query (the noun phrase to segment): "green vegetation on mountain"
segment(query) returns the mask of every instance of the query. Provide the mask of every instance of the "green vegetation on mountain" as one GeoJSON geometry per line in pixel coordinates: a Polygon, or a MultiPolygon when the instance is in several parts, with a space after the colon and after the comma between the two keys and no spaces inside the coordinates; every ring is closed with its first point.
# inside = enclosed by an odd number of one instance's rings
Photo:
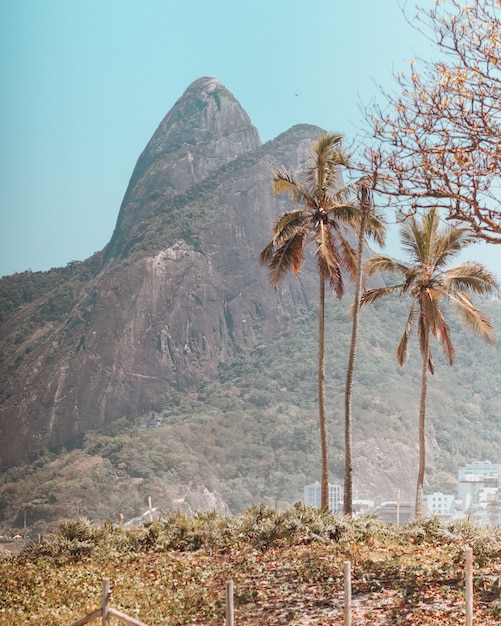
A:
{"type": "Polygon", "coordinates": [[[75,299],[73,291],[91,279],[99,271],[102,260],[102,253],[97,253],[83,262],[73,261],[60,268],[53,268],[45,272],[39,271],[35,272],[29,271],[18,273],[0,278],[0,324],[4,324],[16,313],[28,305],[42,299],[44,300],[39,309],[39,322],[65,319],[70,311],[75,299]]]}
{"type": "MultiPolygon", "coordinates": [[[[283,506],[302,500],[303,486],[320,479],[315,337],[311,332],[319,313],[314,306],[296,319],[294,331],[242,352],[233,362],[219,365],[219,380],[200,384],[192,393],[173,395],[161,413],[150,412],[136,421],[125,416],[103,429],[86,435],[79,448],[67,452],[59,448],[40,452],[30,464],[9,469],[0,478],[0,518],[6,528],[22,528],[25,511],[28,527],[42,530],[51,521],[80,514],[92,519],[117,521],[121,512],[128,519],[146,511],[148,495],[161,510],[193,484],[219,493],[234,513],[264,500],[283,506]]],[[[400,368],[393,358],[406,304],[382,301],[362,310],[359,354],[353,400],[354,486],[356,498],[394,499],[398,486],[402,488],[402,498],[410,500],[417,466],[417,426],[420,372],[419,347],[412,344],[408,366],[400,368]],[[408,476],[397,474],[393,464],[401,454],[400,442],[407,442],[408,476]],[[376,475],[381,481],[377,491],[365,482],[376,475]]],[[[429,454],[426,494],[438,490],[455,494],[457,469],[468,462],[485,459],[500,462],[501,432],[498,427],[501,378],[498,347],[485,347],[452,319],[451,332],[455,338],[457,359],[452,369],[439,357],[429,395],[427,431],[429,454]]],[[[350,333],[349,298],[338,301],[331,297],[326,304],[326,399],[330,445],[331,482],[341,482],[343,474],[343,407],[344,379],[350,333]]],[[[501,327],[501,303],[482,299],[480,307],[492,316],[495,327],[501,327]]]]}
{"type": "Polygon", "coordinates": [[[0,322],[5,340],[0,358],[0,364],[11,355],[22,350],[0,376],[0,389],[15,372],[27,354],[33,351],[44,333],[44,329],[54,327],[65,322],[78,301],[82,291],[99,272],[102,261],[102,253],[97,253],[85,261],[73,261],[61,268],[54,268],[45,272],[34,272],[28,271],[7,276],[0,278],[0,322]]]}

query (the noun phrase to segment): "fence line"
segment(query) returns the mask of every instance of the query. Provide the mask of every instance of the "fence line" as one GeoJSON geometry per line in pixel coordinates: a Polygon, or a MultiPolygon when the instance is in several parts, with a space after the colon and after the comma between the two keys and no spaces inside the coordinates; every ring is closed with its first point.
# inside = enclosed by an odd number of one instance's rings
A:
{"type": "MultiPolygon", "coordinates": [[[[117,610],[110,607],[111,588],[109,579],[103,579],[102,596],[102,606],[98,609],[73,623],[69,626],[83,626],[101,617],[101,626],[110,626],[110,617],[115,617],[129,626],[147,626],[146,624],[117,610]]],[[[473,626],[473,552],[471,547],[465,547],[465,593],[466,597],[465,604],[465,626],[473,626]]],[[[352,626],[352,598],[351,561],[344,561],[343,565],[344,577],[344,626],[352,626]]],[[[234,626],[234,609],[233,598],[234,584],[232,579],[226,583],[226,599],[225,622],[226,626],[234,626]]]]}
{"type": "MultiPolygon", "coordinates": [[[[465,547],[465,554],[465,626],[473,626],[473,551],[471,547],[465,547]]],[[[344,626],[352,626],[352,611],[351,598],[352,594],[351,581],[351,563],[345,560],[344,565],[344,626]]]]}
{"type": "Polygon", "coordinates": [[[111,594],[110,581],[109,579],[103,579],[102,594],[102,604],[101,608],[96,610],[82,618],[71,624],[71,626],[83,626],[101,617],[101,626],[110,626],[110,616],[113,616],[120,620],[129,626],[147,626],[146,624],[136,619],[110,607],[109,603],[111,594]]]}
{"type": "Polygon", "coordinates": [[[88,623],[102,616],[102,608],[99,609],[73,623],[71,626],[83,626],[88,623]]]}

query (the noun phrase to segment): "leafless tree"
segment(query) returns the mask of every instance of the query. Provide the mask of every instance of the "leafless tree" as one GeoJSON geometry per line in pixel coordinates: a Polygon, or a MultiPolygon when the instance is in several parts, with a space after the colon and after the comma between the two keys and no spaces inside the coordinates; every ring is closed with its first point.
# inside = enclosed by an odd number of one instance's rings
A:
{"type": "Polygon", "coordinates": [[[383,90],[385,104],[372,107],[366,111],[371,133],[365,152],[366,171],[373,173],[374,191],[386,194],[394,205],[401,206],[405,214],[436,206],[446,218],[469,227],[476,237],[490,243],[501,243],[501,204],[500,200],[501,142],[501,0],[436,0],[432,10],[418,9],[416,27],[436,45],[438,60],[411,61],[409,71],[396,76],[398,95],[383,90]]]}

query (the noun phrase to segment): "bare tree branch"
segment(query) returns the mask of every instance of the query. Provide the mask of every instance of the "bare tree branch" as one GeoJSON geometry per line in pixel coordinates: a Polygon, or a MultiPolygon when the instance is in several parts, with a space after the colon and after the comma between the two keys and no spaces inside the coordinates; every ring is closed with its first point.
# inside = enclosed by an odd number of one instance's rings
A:
{"type": "Polygon", "coordinates": [[[374,178],[374,191],[384,194],[405,213],[415,213],[421,209],[437,207],[452,221],[466,224],[477,237],[491,243],[501,243],[501,203],[500,194],[501,152],[501,3],[497,0],[473,0],[466,5],[461,0],[441,0],[429,11],[419,10],[417,28],[437,45],[437,51],[441,53],[439,61],[411,61],[409,73],[395,76],[399,89],[399,96],[383,90],[386,106],[375,106],[365,112],[371,133],[364,154],[365,164],[360,167],[374,178]]]}

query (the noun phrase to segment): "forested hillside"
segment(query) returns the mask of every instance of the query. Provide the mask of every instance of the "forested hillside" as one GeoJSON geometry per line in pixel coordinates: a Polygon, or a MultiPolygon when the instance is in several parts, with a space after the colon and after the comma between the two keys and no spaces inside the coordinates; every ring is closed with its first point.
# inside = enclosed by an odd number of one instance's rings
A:
{"type": "MultiPolygon", "coordinates": [[[[22,526],[25,510],[28,524],[41,528],[52,519],[80,515],[103,520],[135,517],[146,509],[149,495],[158,508],[168,509],[173,500],[185,497],[186,504],[206,506],[200,496],[203,488],[219,494],[233,513],[265,499],[281,507],[302,500],[303,486],[320,478],[316,371],[316,311],[314,306],[298,315],[293,331],[243,352],[229,364],[220,364],[217,381],[204,383],[191,392],[175,395],[161,413],[149,412],[136,422],[122,418],[102,430],[87,434],[77,450],[46,450],[30,464],[5,472],[0,487],[1,514],[8,526],[22,526]]],[[[361,341],[354,391],[354,496],[379,501],[394,499],[399,488],[403,502],[412,500],[415,483],[420,362],[417,345],[412,345],[409,362],[402,369],[396,364],[395,353],[407,312],[404,303],[387,301],[362,310],[361,341]]],[[[455,494],[457,469],[467,462],[488,459],[498,463],[501,456],[501,432],[498,427],[501,374],[498,366],[500,347],[488,348],[458,324],[451,329],[458,353],[454,367],[447,366],[434,345],[436,372],[429,383],[427,493],[437,490],[455,494]]],[[[327,378],[331,482],[341,482],[343,473],[343,394],[350,328],[348,296],[341,301],[329,300],[327,328],[327,378]]],[[[493,317],[496,327],[501,329],[501,307],[498,301],[484,300],[480,305],[493,317]]]]}

